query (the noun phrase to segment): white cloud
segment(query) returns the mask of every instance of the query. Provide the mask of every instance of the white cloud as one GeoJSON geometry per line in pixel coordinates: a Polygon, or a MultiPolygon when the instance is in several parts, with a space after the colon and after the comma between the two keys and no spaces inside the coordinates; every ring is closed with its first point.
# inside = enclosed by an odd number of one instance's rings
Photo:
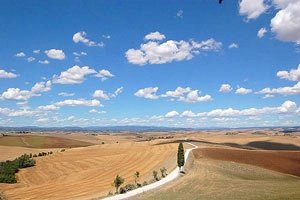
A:
{"type": "Polygon", "coordinates": [[[33,49],[33,53],[38,54],[40,53],[40,50],[38,49],[34,50],[33,49]]]}
{"type": "Polygon", "coordinates": [[[176,111],[171,111],[167,113],[166,112],[165,117],[169,118],[174,117],[179,115],[180,114],[176,111]]]}
{"type": "Polygon", "coordinates": [[[105,69],[103,69],[98,72],[100,73],[98,73],[94,76],[101,78],[102,81],[107,80],[109,78],[114,77],[114,75],[109,71],[105,69]]]}
{"type": "Polygon", "coordinates": [[[237,94],[243,94],[241,95],[252,93],[252,89],[249,89],[241,87],[239,88],[234,92],[237,94]]]}
{"type": "Polygon", "coordinates": [[[265,33],[267,33],[267,30],[264,26],[262,29],[261,27],[257,33],[257,36],[260,38],[264,37],[265,33]]]}
{"type": "Polygon", "coordinates": [[[39,106],[38,109],[44,111],[50,111],[57,110],[60,108],[54,105],[46,105],[44,106],[39,106]]]}
{"type": "Polygon", "coordinates": [[[25,101],[32,97],[32,92],[27,90],[21,90],[18,88],[8,88],[7,91],[3,92],[0,97],[0,99],[11,100],[23,100],[25,101]]]}
{"type": "Polygon", "coordinates": [[[265,2],[264,0],[241,0],[239,4],[239,14],[245,16],[248,20],[252,19],[256,19],[257,18],[262,14],[267,11],[268,7],[269,7],[265,2]]]}
{"type": "Polygon", "coordinates": [[[112,37],[109,35],[102,35],[102,37],[106,39],[110,39],[112,37]]]}
{"type": "Polygon", "coordinates": [[[164,94],[160,96],[163,97],[169,97],[174,98],[178,101],[188,102],[189,103],[204,102],[211,101],[213,100],[211,96],[209,95],[199,96],[199,91],[197,90],[192,90],[192,89],[188,87],[184,88],[180,87],[178,87],[173,91],[168,91],[164,94]]]}
{"type": "Polygon", "coordinates": [[[27,55],[23,52],[20,52],[14,55],[17,57],[25,57],[27,55]]]}
{"type": "Polygon", "coordinates": [[[103,47],[104,45],[104,43],[102,42],[98,43],[90,40],[90,39],[87,38],[87,36],[86,32],[82,31],[83,32],[78,32],[73,35],[73,40],[75,43],[79,43],[80,42],[86,45],[87,46],[92,46],[103,47]]]}
{"type": "Polygon", "coordinates": [[[139,89],[134,95],[138,97],[141,97],[149,99],[157,99],[160,97],[156,95],[157,90],[158,92],[158,87],[146,87],[148,88],[139,89]]]}
{"type": "Polygon", "coordinates": [[[88,66],[80,67],[76,65],[67,70],[62,72],[61,73],[58,77],[58,75],[54,75],[53,78],[53,83],[62,84],[81,84],[84,80],[84,78],[86,75],[98,73],[96,71],[88,66]]]}
{"type": "Polygon", "coordinates": [[[35,58],[33,57],[28,57],[27,60],[29,62],[31,62],[35,60],[35,58]]]}
{"type": "Polygon", "coordinates": [[[46,50],[44,51],[47,56],[52,59],[62,60],[66,59],[64,58],[66,57],[64,52],[62,51],[64,50],[53,49],[49,49],[51,50],[46,50]]]}
{"type": "Polygon", "coordinates": [[[288,100],[284,102],[281,106],[275,107],[252,108],[242,109],[244,110],[239,110],[231,108],[223,109],[215,109],[211,111],[207,112],[204,112],[196,114],[197,116],[204,117],[229,117],[248,116],[266,115],[271,114],[297,114],[297,107],[296,103],[288,100]]]}
{"type": "Polygon", "coordinates": [[[105,111],[99,111],[95,109],[91,109],[89,112],[89,113],[93,113],[104,114],[107,112],[105,111]]]}
{"type": "Polygon", "coordinates": [[[122,93],[124,88],[123,87],[122,85],[121,87],[117,88],[114,93],[114,96],[117,96],[122,93]]]}
{"type": "Polygon", "coordinates": [[[228,48],[232,49],[233,48],[239,48],[239,45],[235,43],[233,43],[229,45],[228,48]]]}
{"type": "Polygon", "coordinates": [[[66,106],[80,106],[97,107],[101,106],[103,105],[99,101],[95,99],[91,100],[79,99],[67,99],[69,100],[60,101],[55,103],[54,105],[59,107],[66,106]]]}
{"type": "Polygon", "coordinates": [[[276,88],[265,88],[261,90],[256,94],[273,94],[290,95],[299,95],[300,93],[300,82],[299,82],[293,86],[289,86],[276,88]]]}
{"type": "Polygon", "coordinates": [[[74,93],[61,92],[57,94],[60,96],[63,96],[68,97],[73,96],[76,94],[74,93]]]}
{"type": "Polygon", "coordinates": [[[292,69],[289,71],[279,71],[277,72],[277,76],[281,79],[286,79],[292,81],[296,81],[300,82],[300,64],[299,64],[297,69],[292,69]]]}
{"type": "Polygon", "coordinates": [[[3,78],[14,78],[18,77],[18,75],[11,72],[6,72],[8,71],[2,70],[0,68],[0,79],[3,78]]]}
{"type": "Polygon", "coordinates": [[[38,62],[41,64],[49,64],[51,63],[47,60],[39,60],[38,62]]]}
{"type": "Polygon", "coordinates": [[[275,33],[277,38],[277,39],[288,42],[294,42],[298,44],[300,44],[300,33],[299,35],[300,29],[300,1],[298,0],[285,0],[287,1],[279,0],[274,0],[274,3],[280,10],[276,13],[275,17],[272,18],[270,26],[271,26],[271,31],[275,33]]]}
{"type": "Polygon", "coordinates": [[[73,55],[76,56],[86,56],[88,54],[85,52],[73,52],[73,55]]]}
{"type": "MultiPolygon", "coordinates": [[[[125,55],[129,63],[140,65],[151,64],[160,64],[169,63],[175,61],[189,60],[202,51],[218,51],[222,47],[222,43],[215,40],[211,38],[205,41],[198,42],[193,40],[187,41],[180,40],[182,41],[169,40],[165,42],[161,43],[160,41],[153,41],[153,40],[146,42],[148,43],[141,44],[139,49],[128,49],[125,55]]],[[[154,37],[152,38],[159,38],[158,36],[154,37]]]]}
{"type": "Polygon", "coordinates": [[[271,94],[265,94],[263,97],[263,99],[272,98],[275,96],[271,94]]]}
{"type": "Polygon", "coordinates": [[[29,92],[29,90],[22,90],[18,88],[8,88],[7,91],[6,91],[1,94],[0,95],[0,100],[21,100],[26,101],[32,97],[35,96],[40,96],[39,92],[40,93],[43,92],[47,92],[51,90],[51,81],[46,81],[48,82],[39,82],[34,85],[29,92]]]}
{"type": "Polygon", "coordinates": [[[191,111],[189,110],[185,111],[180,115],[183,117],[196,117],[197,115],[191,111]]]}
{"type": "Polygon", "coordinates": [[[166,38],[165,35],[161,34],[160,32],[156,31],[157,32],[152,32],[148,34],[145,36],[145,40],[164,40],[166,38]]]}
{"type": "Polygon", "coordinates": [[[179,10],[176,14],[177,17],[183,18],[183,10],[179,10]]]}
{"type": "Polygon", "coordinates": [[[49,81],[45,82],[39,82],[34,85],[31,90],[34,93],[47,92],[51,90],[52,83],[50,82],[52,81],[49,81]]]}
{"type": "Polygon", "coordinates": [[[102,90],[96,90],[92,96],[95,98],[101,98],[99,99],[109,100],[110,98],[108,94],[107,94],[102,90]]]}
{"type": "Polygon", "coordinates": [[[222,84],[220,87],[219,92],[226,93],[227,93],[233,90],[232,89],[232,88],[230,84],[222,84]]]}

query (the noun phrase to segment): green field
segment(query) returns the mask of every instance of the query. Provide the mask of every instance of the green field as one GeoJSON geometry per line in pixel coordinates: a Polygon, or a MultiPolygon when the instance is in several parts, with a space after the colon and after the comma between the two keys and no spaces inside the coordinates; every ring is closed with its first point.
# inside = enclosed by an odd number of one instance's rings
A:
{"type": "Polygon", "coordinates": [[[133,199],[138,200],[172,200],[176,199],[189,200],[261,200],[300,200],[300,178],[294,176],[288,175],[254,166],[226,161],[221,161],[205,159],[193,160],[187,174],[172,183],[165,186],[158,190],[148,192],[133,199]]]}
{"type": "Polygon", "coordinates": [[[76,140],[57,137],[46,136],[32,135],[10,135],[6,136],[1,136],[0,139],[0,145],[5,146],[15,146],[33,148],[63,148],[80,147],[93,145],[90,143],[76,140]]]}

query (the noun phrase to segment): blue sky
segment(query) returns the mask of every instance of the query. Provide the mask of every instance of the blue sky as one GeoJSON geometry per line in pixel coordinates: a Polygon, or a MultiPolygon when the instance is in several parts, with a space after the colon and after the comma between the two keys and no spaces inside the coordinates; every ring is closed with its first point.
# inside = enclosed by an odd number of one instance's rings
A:
{"type": "Polygon", "coordinates": [[[222,5],[213,0],[185,1],[29,1],[24,2],[11,0],[1,2],[0,15],[0,126],[22,126],[26,125],[49,126],[74,126],[144,125],[190,127],[232,127],[292,125],[300,125],[300,0],[260,0],[224,1],[222,5]]]}

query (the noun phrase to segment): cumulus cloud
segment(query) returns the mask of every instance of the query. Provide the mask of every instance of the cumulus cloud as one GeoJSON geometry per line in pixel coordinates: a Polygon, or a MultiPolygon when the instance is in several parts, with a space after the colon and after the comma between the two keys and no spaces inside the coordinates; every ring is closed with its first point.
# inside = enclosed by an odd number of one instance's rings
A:
{"type": "Polygon", "coordinates": [[[148,34],[145,36],[145,40],[164,40],[166,38],[165,35],[161,34],[162,33],[155,31],[157,32],[152,32],[148,34]]]}
{"type": "Polygon", "coordinates": [[[179,10],[176,14],[177,17],[182,18],[183,18],[183,10],[179,10]]]}
{"type": "Polygon", "coordinates": [[[257,33],[257,36],[260,38],[264,37],[265,33],[267,33],[267,29],[264,27],[262,28],[260,28],[257,33]]]}
{"type": "Polygon", "coordinates": [[[292,86],[281,87],[277,88],[265,88],[261,90],[256,94],[272,94],[289,95],[299,95],[300,93],[300,82],[298,82],[298,83],[292,86]]]}
{"type": "Polygon", "coordinates": [[[279,71],[277,72],[277,76],[281,79],[286,79],[292,81],[296,81],[300,82],[300,65],[299,63],[298,68],[294,69],[292,69],[289,71],[279,71]]]}
{"type": "Polygon", "coordinates": [[[0,79],[3,78],[14,78],[18,77],[18,75],[11,72],[6,72],[8,71],[2,70],[0,68],[0,79]]]}
{"type": "Polygon", "coordinates": [[[101,98],[99,99],[109,100],[110,98],[108,94],[107,94],[102,90],[96,90],[92,96],[95,98],[101,98]]]}
{"type": "Polygon", "coordinates": [[[135,93],[135,96],[151,99],[157,99],[162,97],[165,98],[171,98],[169,99],[174,100],[181,101],[190,103],[203,102],[211,101],[213,100],[211,96],[210,95],[206,95],[200,96],[199,91],[197,90],[193,90],[189,87],[184,88],[180,87],[178,87],[173,91],[168,91],[164,94],[158,95],[155,93],[158,91],[158,87],[150,87],[146,88],[140,89],[135,93]]]}
{"type": "Polygon", "coordinates": [[[97,73],[96,71],[88,66],[81,67],[76,65],[67,70],[62,72],[61,73],[58,77],[58,75],[54,75],[53,78],[53,83],[60,84],[80,84],[84,81],[84,77],[90,74],[94,74],[97,73]]]}
{"type": "Polygon", "coordinates": [[[239,45],[235,43],[233,43],[229,45],[228,48],[230,49],[235,48],[239,48],[239,45]]]}
{"type": "Polygon", "coordinates": [[[104,81],[108,79],[109,78],[114,77],[114,75],[109,71],[105,69],[103,69],[99,71],[95,76],[101,78],[102,81],[104,81]]]}
{"type": "Polygon", "coordinates": [[[18,88],[8,88],[7,91],[3,92],[0,97],[0,99],[5,100],[27,100],[32,97],[32,92],[28,90],[22,90],[18,88]]]}
{"type": "Polygon", "coordinates": [[[49,58],[54,59],[60,60],[64,60],[65,58],[66,57],[64,52],[62,51],[64,50],[53,49],[49,49],[51,50],[45,50],[44,52],[49,58]]]}
{"type": "Polygon", "coordinates": [[[198,90],[193,90],[189,87],[184,88],[180,87],[178,87],[173,91],[168,91],[164,94],[160,96],[163,97],[168,97],[176,99],[176,100],[190,103],[203,102],[211,101],[213,100],[211,96],[209,95],[200,96],[198,90]]]}
{"type": "Polygon", "coordinates": [[[69,97],[71,96],[74,96],[76,94],[74,93],[61,92],[57,94],[60,96],[69,97]]]}
{"type": "Polygon", "coordinates": [[[91,46],[102,47],[105,45],[103,44],[105,43],[101,42],[98,43],[87,38],[87,36],[86,32],[82,31],[80,32],[78,32],[73,35],[73,40],[75,43],[79,43],[80,42],[86,45],[86,46],[90,46],[91,48],[91,46]]]}
{"type": "Polygon", "coordinates": [[[27,60],[29,62],[31,62],[35,60],[35,58],[33,57],[28,57],[27,60]]]}
{"type": "Polygon", "coordinates": [[[249,89],[241,87],[239,88],[235,91],[236,94],[240,94],[244,95],[247,94],[252,93],[252,89],[249,89]]]}
{"type": "Polygon", "coordinates": [[[34,85],[31,90],[34,93],[47,92],[51,90],[52,83],[50,82],[52,81],[49,81],[45,82],[39,82],[34,85]]]}
{"type": "Polygon", "coordinates": [[[167,113],[166,112],[165,117],[169,118],[174,117],[179,115],[180,114],[176,111],[171,111],[167,113]]]}
{"type": "Polygon", "coordinates": [[[14,55],[17,57],[25,57],[27,55],[23,52],[20,52],[14,55]]]}
{"type": "Polygon", "coordinates": [[[38,93],[47,92],[51,90],[51,85],[52,85],[51,81],[46,81],[48,82],[39,82],[34,85],[31,89],[32,90],[22,90],[18,88],[9,88],[4,92],[1,94],[0,95],[0,99],[3,100],[21,100],[26,101],[32,97],[35,96],[40,96],[40,94],[38,93]]]}
{"type": "Polygon", "coordinates": [[[139,89],[134,95],[138,97],[141,97],[149,99],[157,99],[160,97],[156,95],[157,90],[158,92],[158,87],[146,87],[148,88],[139,89]]]}
{"type": "Polygon", "coordinates": [[[39,106],[38,109],[44,111],[50,111],[57,110],[60,108],[54,105],[46,105],[44,106],[39,106]]]}
{"type": "Polygon", "coordinates": [[[219,92],[226,93],[230,93],[228,92],[232,91],[232,88],[230,84],[222,84],[220,87],[219,92]]]}
{"type": "Polygon", "coordinates": [[[217,41],[212,38],[204,41],[199,42],[192,40],[186,41],[180,40],[182,41],[169,40],[165,42],[158,41],[157,39],[162,39],[164,35],[157,33],[154,37],[152,32],[151,38],[148,33],[148,38],[156,39],[157,40],[151,40],[146,43],[141,44],[139,49],[130,49],[126,51],[125,55],[129,63],[140,65],[151,64],[160,64],[169,63],[175,61],[190,60],[196,55],[204,51],[208,52],[209,51],[217,51],[222,48],[222,43],[217,41]]]}
{"type": "Polygon", "coordinates": [[[269,7],[265,2],[265,0],[241,0],[239,4],[239,14],[245,16],[249,20],[258,18],[259,16],[265,12],[266,12],[269,7]]]}
{"type": "Polygon", "coordinates": [[[197,115],[191,111],[189,110],[185,111],[180,115],[183,117],[187,117],[191,118],[192,117],[196,117],[197,115]]]}
{"type": "Polygon", "coordinates": [[[294,42],[298,44],[300,44],[300,33],[299,35],[300,29],[300,1],[298,0],[274,0],[274,3],[279,10],[273,18],[272,18],[270,26],[271,26],[271,31],[275,33],[277,38],[277,39],[288,42],[294,42]]]}
{"type": "Polygon", "coordinates": [[[39,60],[38,62],[41,64],[49,64],[51,63],[47,60],[39,60]]]}
{"type": "Polygon", "coordinates": [[[40,53],[40,50],[38,49],[34,50],[33,49],[33,53],[38,54],[40,53]]]}
{"type": "Polygon", "coordinates": [[[93,100],[77,99],[68,99],[66,100],[57,102],[53,105],[60,107],[65,106],[80,106],[97,107],[102,106],[102,105],[99,100],[93,99],[93,100]]]}
{"type": "Polygon", "coordinates": [[[240,110],[231,108],[221,109],[216,109],[206,112],[201,112],[196,114],[191,111],[185,111],[180,115],[183,117],[196,117],[194,116],[203,117],[217,118],[224,117],[229,117],[250,116],[254,116],[270,114],[297,114],[297,110],[299,109],[296,104],[295,102],[289,100],[284,102],[281,106],[275,107],[252,108],[249,108],[240,110]]]}

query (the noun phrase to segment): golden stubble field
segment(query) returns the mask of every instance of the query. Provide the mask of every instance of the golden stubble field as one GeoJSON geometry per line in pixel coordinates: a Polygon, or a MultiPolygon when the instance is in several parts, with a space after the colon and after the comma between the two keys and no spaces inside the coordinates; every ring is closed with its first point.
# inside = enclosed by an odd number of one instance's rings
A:
{"type": "MultiPolygon", "coordinates": [[[[44,134],[50,137],[62,138],[61,144],[66,139],[80,141],[91,144],[91,146],[72,148],[66,148],[65,152],[60,152],[60,148],[45,149],[9,146],[0,146],[1,160],[10,159],[24,153],[53,150],[54,154],[48,156],[36,158],[36,166],[21,170],[17,175],[18,179],[18,183],[14,184],[0,184],[0,190],[10,199],[49,199],[53,200],[68,199],[90,199],[103,197],[107,195],[109,191],[114,192],[114,187],[111,185],[117,173],[125,178],[125,184],[134,182],[133,173],[138,170],[141,173],[140,182],[149,181],[152,177],[152,170],[158,170],[162,167],[166,167],[170,173],[176,166],[176,155],[179,140],[190,140],[201,149],[207,148],[242,149],[262,150],[267,147],[288,149],[292,148],[300,148],[300,135],[294,135],[290,136],[274,135],[274,131],[263,131],[264,134],[257,133],[253,130],[244,130],[242,131],[237,131],[233,134],[227,131],[201,131],[179,132],[147,133],[100,134],[72,133],[67,134],[63,132],[44,134]]],[[[204,160],[198,159],[189,171],[185,179],[180,179],[166,186],[167,190],[152,191],[148,194],[156,194],[148,199],[164,199],[159,197],[164,197],[169,200],[176,196],[178,191],[191,194],[195,198],[199,192],[204,192],[201,188],[193,193],[188,192],[192,185],[195,180],[200,181],[202,186],[205,183],[198,179],[199,174],[206,170],[210,170],[210,175],[205,176],[205,180],[212,185],[211,189],[217,192],[220,185],[216,181],[224,183],[230,181],[236,181],[237,185],[245,183],[244,193],[251,183],[243,180],[228,178],[227,173],[232,173],[234,177],[236,167],[248,167],[248,165],[241,164],[225,161],[216,161],[210,158],[204,160]],[[216,180],[213,178],[215,173],[219,173],[219,163],[228,164],[228,172],[222,172],[223,180],[216,180]],[[191,181],[184,181],[188,177],[191,181]],[[165,192],[171,194],[166,196],[165,192]],[[212,163],[214,167],[210,166],[212,163]]],[[[274,182],[272,177],[266,176],[262,175],[261,183],[267,181],[269,186],[276,185],[275,190],[285,179],[274,182]]],[[[269,170],[258,168],[260,167],[249,167],[255,169],[253,173],[264,173],[268,174],[269,170]]],[[[204,197],[210,198],[209,193],[203,193],[204,197]]],[[[252,178],[252,174],[245,174],[241,175],[248,177],[252,178]]],[[[288,189],[289,185],[286,185],[284,189],[288,189]]],[[[269,172],[275,174],[279,172],[269,172]]],[[[267,189],[263,186],[262,190],[267,189]]]]}
{"type": "Polygon", "coordinates": [[[134,179],[133,175],[135,171],[139,171],[141,175],[139,181],[150,180],[154,169],[158,171],[161,167],[165,167],[170,171],[176,167],[176,162],[175,157],[177,149],[177,144],[156,145],[155,142],[125,142],[123,143],[118,143],[68,149],[64,152],[57,152],[52,155],[37,158],[36,166],[21,170],[17,175],[18,179],[18,183],[14,184],[0,184],[0,190],[4,191],[5,195],[10,199],[87,199],[99,197],[107,195],[108,191],[115,192],[112,184],[114,177],[118,174],[125,178],[125,184],[130,183],[134,183],[134,179]]]}

